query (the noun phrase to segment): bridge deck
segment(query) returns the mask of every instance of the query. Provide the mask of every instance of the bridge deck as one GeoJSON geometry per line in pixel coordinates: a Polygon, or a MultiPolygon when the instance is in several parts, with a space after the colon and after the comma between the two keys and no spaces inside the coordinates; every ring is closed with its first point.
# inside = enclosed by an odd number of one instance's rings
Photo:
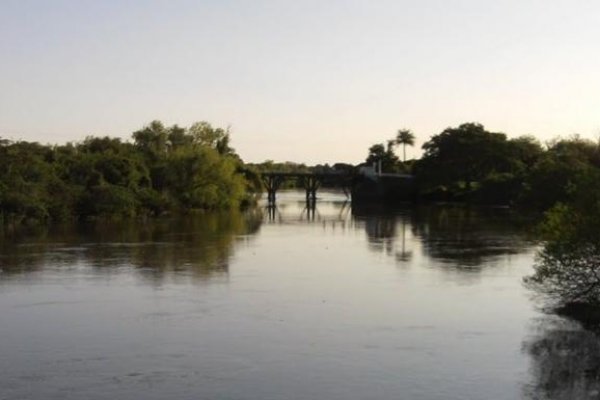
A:
{"type": "Polygon", "coordinates": [[[278,172],[274,171],[261,173],[262,180],[268,194],[268,200],[270,204],[274,204],[276,199],[276,194],[282,183],[288,179],[299,179],[302,183],[306,191],[306,198],[307,204],[316,202],[316,191],[324,184],[331,184],[341,187],[349,197],[358,183],[366,177],[368,181],[377,182],[379,186],[384,185],[383,181],[390,181],[382,178],[396,178],[392,181],[408,181],[414,178],[412,175],[391,173],[369,174],[351,171],[329,172],[278,172]]]}

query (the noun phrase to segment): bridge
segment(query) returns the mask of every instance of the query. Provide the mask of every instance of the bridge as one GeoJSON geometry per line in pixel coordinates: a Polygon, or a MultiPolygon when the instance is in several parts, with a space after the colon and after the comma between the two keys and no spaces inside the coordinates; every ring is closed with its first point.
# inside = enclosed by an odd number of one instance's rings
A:
{"type": "Polygon", "coordinates": [[[349,198],[355,180],[358,175],[352,172],[263,172],[261,175],[262,181],[267,191],[269,204],[274,205],[276,201],[276,193],[284,182],[291,180],[301,183],[306,192],[306,200],[307,204],[316,203],[316,191],[324,184],[329,184],[335,187],[340,187],[349,198]]]}
{"type": "Polygon", "coordinates": [[[278,190],[285,181],[293,180],[301,184],[306,192],[306,205],[313,205],[317,200],[317,190],[325,184],[342,189],[348,198],[352,195],[352,202],[369,203],[390,203],[415,201],[415,177],[409,174],[389,173],[382,172],[375,164],[373,167],[362,166],[356,170],[319,172],[263,172],[261,176],[262,182],[267,191],[269,205],[275,205],[278,190]]]}
{"type": "Polygon", "coordinates": [[[361,167],[355,171],[306,172],[265,172],[261,174],[262,181],[267,191],[269,205],[275,205],[277,192],[285,181],[292,180],[300,183],[306,191],[306,205],[313,205],[316,201],[316,192],[322,185],[326,184],[342,189],[348,198],[352,195],[352,199],[361,202],[386,202],[411,201],[414,197],[414,176],[400,173],[383,173],[375,167],[361,167]]]}

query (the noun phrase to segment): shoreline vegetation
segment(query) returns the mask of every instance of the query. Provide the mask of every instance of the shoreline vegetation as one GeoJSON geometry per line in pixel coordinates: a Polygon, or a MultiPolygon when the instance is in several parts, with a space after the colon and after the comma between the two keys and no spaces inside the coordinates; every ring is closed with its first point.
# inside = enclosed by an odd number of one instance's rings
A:
{"type": "MultiPolygon", "coordinates": [[[[600,152],[598,144],[575,136],[567,139],[556,139],[543,145],[531,135],[508,139],[504,133],[489,132],[479,123],[466,123],[454,128],[448,128],[422,145],[424,152],[420,159],[405,160],[405,147],[414,145],[414,135],[407,129],[399,130],[396,138],[370,147],[364,163],[357,165],[342,163],[308,166],[300,163],[267,161],[257,164],[245,163],[230,145],[230,133],[228,129],[215,128],[206,122],[198,122],[186,128],[175,125],[168,127],[159,121],[154,121],[132,134],[130,142],[117,138],[88,136],[83,141],[61,145],[43,145],[35,142],[0,140],[0,218],[3,224],[45,222],[114,217],[149,217],[170,214],[244,207],[253,203],[263,190],[259,174],[267,171],[290,172],[356,172],[360,166],[378,165],[382,172],[413,174],[416,184],[416,201],[421,202],[444,202],[504,206],[543,213],[557,205],[568,203],[576,197],[576,188],[595,171],[600,170],[600,152]],[[396,154],[396,148],[402,144],[403,161],[396,154]]],[[[290,181],[283,187],[295,187],[299,183],[290,181]]]]}
{"type": "Polygon", "coordinates": [[[133,133],[131,143],[108,137],[88,137],[81,142],[55,146],[26,142],[10,142],[4,139],[0,143],[0,219],[3,224],[39,223],[106,218],[150,217],[167,214],[238,208],[251,203],[258,189],[258,177],[245,167],[241,159],[229,145],[230,135],[227,130],[216,128],[205,122],[196,123],[186,129],[178,126],[165,127],[160,121],[154,121],[147,126],[133,133]]]}
{"type": "Polygon", "coordinates": [[[242,208],[254,204],[262,191],[260,173],[265,171],[302,172],[357,171],[358,167],[377,165],[380,171],[412,174],[416,183],[417,202],[447,202],[484,205],[501,205],[540,214],[539,235],[544,244],[534,267],[534,274],[526,279],[527,284],[549,298],[559,312],[587,320],[588,324],[600,325],[600,237],[597,233],[600,215],[600,144],[577,136],[550,141],[543,145],[531,135],[509,139],[504,133],[487,131],[480,123],[468,123],[446,129],[423,144],[423,156],[419,159],[406,160],[406,146],[414,146],[414,134],[402,128],[393,139],[370,147],[364,163],[357,166],[341,163],[312,166],[268,161],[258,164],[246,164],[230,145],[229,129],[215,128],[206,122],[198,122],[186,128],[175,125],[168,127],[157,120],[133,133],[130,141],[107,137],[87,137],[82,142],[53,145],[0,139],[0,227],[30,225],[82,220],[140,218],[242,208]],[[396,147],[402,145],[402,161],[396,154],[396,147]]]}

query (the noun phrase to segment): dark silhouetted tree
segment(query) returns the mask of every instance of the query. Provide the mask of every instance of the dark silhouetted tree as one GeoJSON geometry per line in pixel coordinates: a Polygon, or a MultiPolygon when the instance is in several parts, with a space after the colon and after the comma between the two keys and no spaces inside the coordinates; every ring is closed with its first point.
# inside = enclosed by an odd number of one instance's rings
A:
{"type": "Polygon", "coordinates": [[[473,183],[479,181],[493,172],[504,172],[508,170],[509,150],[506,137],[503,133],[495,133],[485,130],[483,125],[475,123],[465,123],[456,128],[448,128],[440,134],[434,136],[423,145],[424,155],[416,167],[421,179],[429,185],[463,185],[468,191],[473,183]]]}
{"type": "Polygon", "coordinates": [[[382,144],[374,144],[369,149],[369,153],[365,161],[369,166],[381,163],[382,172],[397,172],[399,169],[399,161],[396,155],[395,155],[391,146],[386,147],[382,144]]]}
{"type": "Polygon", "coordinates": [[[412,146],[415,144],[415,137],[413,133],[409,130],[407,129],[400,129],[402,130],[398,130],[397,135],[395,141],[396,144],[401,144],[403,147],[403,162],[406,162],[406,147],[407,145],[412,146]]]}

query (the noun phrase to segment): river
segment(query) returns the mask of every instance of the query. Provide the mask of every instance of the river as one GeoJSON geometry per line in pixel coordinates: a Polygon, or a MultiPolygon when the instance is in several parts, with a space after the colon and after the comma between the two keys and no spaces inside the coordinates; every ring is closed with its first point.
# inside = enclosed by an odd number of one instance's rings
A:
{"type": "Polygon", "coordinates": [[[279,195],[277,210],[259,209],[245,213],[209,214],[144,222],[99,223],[6,234],[0,240],[0,399],[330,399],[412,399],[416,400],[519,399],[594,399],[599,397],[600,346],[595,336],[571,322],[540,312],[540,302],[521,282],[531,272],[537,245],[528,235],[521,220],[507,210],[438,206],[389,210],[353,208],[339,193],[321,192],[316,209],[306,211],[302,192],[285,192],[279,195]]]}

